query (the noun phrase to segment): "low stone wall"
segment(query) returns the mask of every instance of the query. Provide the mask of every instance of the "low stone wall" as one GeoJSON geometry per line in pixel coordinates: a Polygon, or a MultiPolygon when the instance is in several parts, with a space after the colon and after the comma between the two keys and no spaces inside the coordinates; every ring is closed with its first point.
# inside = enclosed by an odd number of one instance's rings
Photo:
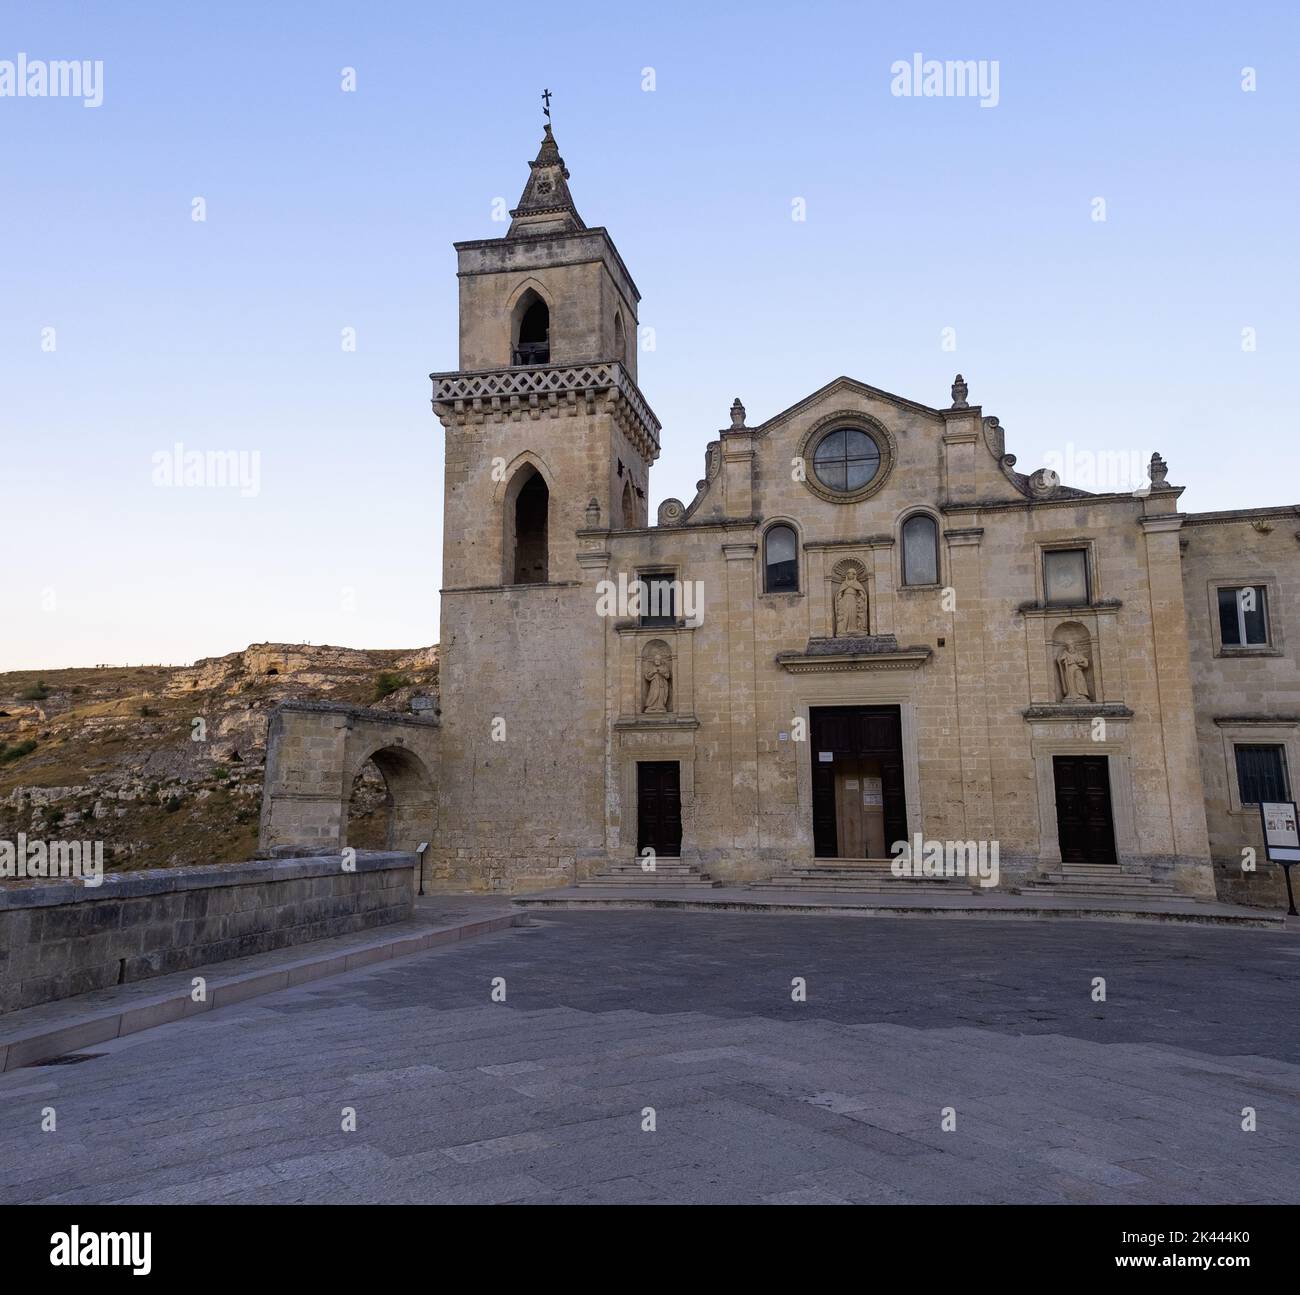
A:
{"type": "Polygon", "coordinates": [[[407,919],[413,913],[415,856],[399,853],[357,854],[354,871],[343,870],[343,855],[256,861],[242,864],[109,874],[98,888],[71,882],[0,889],[0,1013],[123,983],[362,930],[407,919]]]}

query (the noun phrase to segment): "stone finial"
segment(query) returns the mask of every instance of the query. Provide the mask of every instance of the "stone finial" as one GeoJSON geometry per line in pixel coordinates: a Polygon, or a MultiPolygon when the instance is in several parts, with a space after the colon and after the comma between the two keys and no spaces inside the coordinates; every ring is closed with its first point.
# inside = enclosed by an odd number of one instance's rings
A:
{"type": "Polygon", "coordinates": [[[1149,465],[1149,475],[1152,490],[1169,489],[1167,482],[1168,466],[1166,462],[1158,452],[1153,452],[1149,465]]]}
{"type": "Polygon", "coordinates": [[[586,507],[585,514],[586,523],[588,529],[594,529],[598,527],[600,523],[601,512],[598,500],[593,496],[586,507]]]}
{"type": "Polygon", "coordinates": [[[952,383],[951,392],[954,409],[964,409],[969,407],[967,399],[968,393],[968,386],[960,372],[952,383]]]}
{"type": "Polygon", "coordinates": [[[732,429],[741,429],[745,428],[746,411],[744,406],[738,396],[733,402],[730,410],[731,422],[732,429]]]}

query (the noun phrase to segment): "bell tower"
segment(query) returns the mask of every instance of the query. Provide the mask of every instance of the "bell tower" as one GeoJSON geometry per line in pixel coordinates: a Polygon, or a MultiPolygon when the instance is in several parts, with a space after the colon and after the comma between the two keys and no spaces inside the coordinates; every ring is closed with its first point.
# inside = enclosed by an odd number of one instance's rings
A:
{"type": "Polygon", "coordinates": [[[443,586],[448,587],[544,583],[577,577],[575,531],[591,524],[586,511],[595,499],[601,526],[620,528],[648,525],[648,472],[659,451],[659,424],[636,385],[638,291],[606,229],[585,225],[569,190],[569,174],[549,124],[504,237],[458,243],[459,370],[433,375],[433,406],[447,432],[443,586]]]}
{"type": "Polygon", "coordinates": [[[446,432],[440,646],[441,738],[439,823],[431,856],[437,880],[484,889],[562,882],[605,852],[605,661],[612,633],[597,591],[609,560],[604,532],[648,526],[648,473],[659,452],[659,423],[636,384],[637,289],[606,229],[585,225],[570,193],[568,171],[548,123],[504,236],[457,243],[459,295],[459,369],[433,375],[433,407],[446,432]]]}

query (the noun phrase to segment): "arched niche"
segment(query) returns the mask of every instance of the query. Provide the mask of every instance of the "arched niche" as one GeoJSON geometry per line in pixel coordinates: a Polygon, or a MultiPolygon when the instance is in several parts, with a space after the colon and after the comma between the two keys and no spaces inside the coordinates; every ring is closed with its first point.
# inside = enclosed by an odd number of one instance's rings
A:
{"type": "Polygon", "coordinates": [[[861,637],[870,634],[870,587],[868,571],[864,563],[855,558],[842,559],[833,566],[829,574],[830,636],[838,638],[861,637]]]}
{"type": "Polygon", "coordinates": [[[1049,667],[1058,702],[1067,703],[1093,701],[1097,700],[1096,677],[1096,664],[1092,637],[1084,625],[1073,619],[1058,624],[1052,632],[1048,643],[1049,667]]]}
{"type": "Polygon", "coordinates": [[[639,714],[672,714],[675,707],[676,679],[676,663],[670,643],[656,637],[646,642],[641,651],[638,706],[639,714]]]}

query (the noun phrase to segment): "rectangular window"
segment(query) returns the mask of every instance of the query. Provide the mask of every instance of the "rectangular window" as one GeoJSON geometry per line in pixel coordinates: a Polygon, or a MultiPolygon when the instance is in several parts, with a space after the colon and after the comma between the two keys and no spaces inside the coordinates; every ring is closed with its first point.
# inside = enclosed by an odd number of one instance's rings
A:
{"type": "Polygon", "coordinates": [[[1235,750],[1240,801],[1244,805],[1257,804],[1263,801],[1285,801],[1290,799],[1283,747],[1279,745],[1236,745],[1235,750]]]}
{"type": "Polygon", "coordinates": [[[1262,586],[1220,587],[1217,592],[1221,643],[1224,647],[1243,646],[1268,646],[1268,630],[1266,604],[1266,589],[1262,586]]]}
{"type": "Polygon", "coordinates": [[[639,578],[644,585],[639,623],[644,626],[671,626],[676,624],[678,609],[678,584],[674,573],[640,573],[639,578]]]}
{"type": "Polygon", "coordinates": [[[1090,599],[1086,548],[1050,550],[1044,552],[1044,587],[1046,604],[1054,606],[1086,605],[1090,599]]]}

